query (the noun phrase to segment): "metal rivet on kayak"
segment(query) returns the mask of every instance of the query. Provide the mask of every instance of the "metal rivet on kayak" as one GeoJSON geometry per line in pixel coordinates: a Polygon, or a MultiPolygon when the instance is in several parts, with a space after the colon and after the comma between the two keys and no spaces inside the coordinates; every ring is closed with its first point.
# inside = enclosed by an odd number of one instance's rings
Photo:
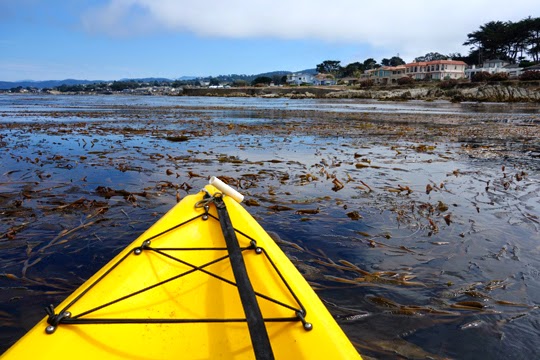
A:
{"type": "Polygon", "coordinates": [[[48,326],[47,326],[45,330],[47,334],[51,334],[55,332],[56,328],[55,326],[50,325],[48,326]]]}
{"type": "Polygon", "coordinates": [[[313,325],[305,320],[305,315],[306,315],[304,310],[302,310],[297,312],[297,316],[302,323],[305,330],[308,331],[312,330],[313,329],[313,325]]]}
{"type": "Polygon", "coordinates": [[[142,249],[141,248],[137,248],[134,250],[134,254],[136,255],[140,255],[142,253],[142,249]]]}
{"type": "Polygon", "coordinates": [[[145,240],[142,245],[143,248],[146,248],[150,246],[151,242],[150,240],[145,240]]]}
{"type": "Polygon", "coordinates": [[[203,216],[202,215],[202,219],[206,221],[209,217],[208,212],[209,214],[209,209],[210,209],[209,205],[204,205],[204,210],[205,212],[203,216]]]}
{"type": "Polygon", "coordinates": [[[261,254],[263,252],[262,248],[258,247],[256,249],[255,247],[255,251],[257,254],[261,254]]]}

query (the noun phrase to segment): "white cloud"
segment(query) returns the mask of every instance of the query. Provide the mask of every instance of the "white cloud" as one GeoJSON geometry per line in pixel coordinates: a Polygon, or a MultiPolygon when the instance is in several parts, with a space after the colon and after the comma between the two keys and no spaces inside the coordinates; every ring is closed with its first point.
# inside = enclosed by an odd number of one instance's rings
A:
{"type": "Polygon", "coordinates": [[[513,6],[506,1],[494,0],[414,1],[392,0],[369,2],[353,0],[198,0],[110,0],[105,6],[93,9],[83,16],[83,23],[89,31],[125,36],[142,34],[157,30],[192,33],[204,37],[235,38],[309,39],[330,42],[367,45],[400,54],[403,58],[407,56],[414,57],[432,51],[444,53],[455,52],[468,52],[461,44],[467,39],[467,33],[477,30],[480,25],[493,20],[516,21],[540,13],[540,3],[536,0],[522,0],[518,6],[513,6]]]}

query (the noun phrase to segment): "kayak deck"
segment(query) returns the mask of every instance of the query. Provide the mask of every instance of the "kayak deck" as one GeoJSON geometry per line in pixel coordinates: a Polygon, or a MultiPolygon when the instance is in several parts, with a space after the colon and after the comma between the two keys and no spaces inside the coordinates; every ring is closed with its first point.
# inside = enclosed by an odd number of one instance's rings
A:
{"type": "MultiPolygon", "coordinates": [[[[211,359],[222,358],[255,358],[247,322],[225,241],[215,207],[195,207],[203,198],[203,192],[185,198],[57,307],[49,310],[49,317],[45,318],[3,355],[7,358],[43,357],[71,358],[75,356],[85,358],[164,359],[169,358],[211,359]]],[[[274,354],[277,359],[301,358],[319,359],[360,358],[357,352],[306,281],[275,243],[253,218],[240,205],[228,198],[224,198],[241,250],[247,272],[257,300],[274,354]]],[[[210,193],[216,191],[209,186],[210,193]]]]}

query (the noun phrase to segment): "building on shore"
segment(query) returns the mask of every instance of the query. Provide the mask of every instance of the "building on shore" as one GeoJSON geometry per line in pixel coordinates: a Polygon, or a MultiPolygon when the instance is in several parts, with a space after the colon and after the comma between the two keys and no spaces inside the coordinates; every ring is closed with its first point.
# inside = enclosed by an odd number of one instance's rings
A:
{"type": "Polygon", "coordinates": [[[540,64],[536,65],[535,65],[524,68],[523,71],[535,71],[540,72],[540,64]]]}
{"type": "Polygon", "coordinates": [[[397,83],[397,80],[405,76],[406,67],[403,65],[393,67],[391,66],[384,66],[377,68],[368,70],[365,72],[371,80],[372,78],[376,84],[380,85],[393,84],[397,83]]]}
{"type": "Polygon", "coordinates": [[[466,78],[471,79],[476,74],[482,72],[486,72],[490,74],[490,75],[500,73],[506,73],[509,78],[516,78],[520,76],[523,72],[523,68],[516,64],[510,64],[509,62],[499,59],[493,59],[489,60],[485,60],[483,64],[478,66],[474,65],[465,70],[466,78]]]}
{"type": "Polygon", "coordinates": [[[306,73],[293,73],[287,75],[287,84],[292,85],[303,85],[303,84],[319,86],[336,85],[337,82],[334,75],[321,73],[314,75],[306,73]]]}
{"type": "Polygon", "coordinates": [[[404,65],[406,67],[406,71],[405,75],[417,80],[437,80],[460,79],[465,78],[465,70],[467,65],[464,61],[448,60],[432,60],[434,61],[422,62],[415,62],[404,65]]]}
{"type": "Polygon", "coordinates": [[[315,79],[314,75],[305,73],[293,73],[287,75],[287,84],[292,85],[313,84],[315,79]]]}
{"type": "Polygon", "coordinates": [[[325,86],[326,85],[336,85],[337,81],[336,83],[335,77],[331,74],[328,74],[320,73],[315,76],[313,81],[313,85],[325,86]]]}
{"type": "Polygon", "coordinates": [[[465,78],[465,69],[467,65],[465,62],[453,60],[436,60],[425,62],[415,62],[397,66],[384,66],[379,68],[367,70],[366,74],[378,84],[396,84],[400,78],[407,77],[417,80],[434,80],[457,79],[461,79],[465,78]]]}

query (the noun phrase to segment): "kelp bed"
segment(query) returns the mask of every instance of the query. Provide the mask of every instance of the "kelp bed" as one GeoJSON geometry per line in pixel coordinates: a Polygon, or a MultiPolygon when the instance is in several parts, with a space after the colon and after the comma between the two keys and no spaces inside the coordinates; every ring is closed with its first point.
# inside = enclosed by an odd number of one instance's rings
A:
{"type": "Polygon", "coordinates": [[[540,143],[540,117],[537,112],[433,113],[380,113],[279,108],[269,98],[252,107],[206,105],[202,98],[196,106],[176,106],[170,101],[153,105],[125,105],[88,96],[85,107],[71,105],[68,97],[64,104],[34,105],[31,98],[18,100],[21,105],[0,109],[0,343],[3,351],[44,315],[43,308],[64,298],[184,196],[202,189],[209,176],[216,175],[246,195],[245,205],[276,240],[317,291],[362,354],[379,358],[418,358],[533,357],[539,347],[540,249],[540,143]]]}

